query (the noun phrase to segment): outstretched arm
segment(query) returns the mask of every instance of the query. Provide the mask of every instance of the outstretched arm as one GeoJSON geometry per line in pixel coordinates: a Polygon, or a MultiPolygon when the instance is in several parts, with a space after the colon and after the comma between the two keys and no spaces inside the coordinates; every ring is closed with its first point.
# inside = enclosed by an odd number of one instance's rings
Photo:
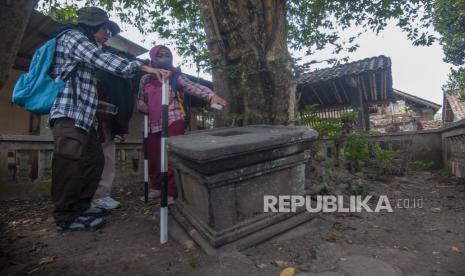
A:
{"type": "Polygon", "coordinates": [[[181,89],[191,95],[197,97],[206,101],[212,104],[219,104],[221,105],[226,106],[226,101],[220,97],[218,96],[209,88],[200,84],[193,82],[183,75],[181,75],[178,79],[178,84],[181,89]]]}
{"type": "Polygon", "coordinates": [[[140,70],[153,74],[160,80],[164,76],[168,76],[169,72],[164,70],[152,68],[143,64],[141,61],[123,58],[107,51],[105,51],[90,42],[86,36],[78,31],[71,31],[62,36],[67,38],[66,44],[71,55],[76,61],[90,64],[99,69],[110,72],[123,77],[130,77],[140,70]]]}

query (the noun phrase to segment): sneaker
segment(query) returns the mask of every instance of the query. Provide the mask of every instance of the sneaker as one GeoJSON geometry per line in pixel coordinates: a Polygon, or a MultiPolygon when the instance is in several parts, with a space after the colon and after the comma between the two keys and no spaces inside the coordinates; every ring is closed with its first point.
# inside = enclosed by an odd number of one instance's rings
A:
{"type": "Polygon", "coordinates": [[[102,217],[107,215],[111,212],[109,211],[111,210],[99,207],[89,207],[89,208],[82,212],[81,215],[81,216],[88,217],[93,217],[97,218],[98,217],[102,217]]]}
{"type": "MultiPolygon", "coordinates": [[[[161,194],[160,190],[154,190],[150,189],[148,195],[148,200],[149,202],[159,198],[161,194]]],[[[145,201],[145,196],[142,196],[141,199],[143,201],[145,201]]]]}
{"type": "Polygon", "coordinates": [[[80,216],[70,223],[66,223],[58,224],[55,229],[59,232],[72,231],[94,231],[101,228],[105,224],[105,220],[102,218],[96,218],[84,216],[80,216]]]}
{"type": "Polygon", "coordinates": [[[170,196],[168,196],[167,202],[168,206],[175,205],[176,201],[175,201],[174,197],[170,196]]]}
{"type": "Polygon", "coordinates": [[[95,199],[94,199],[91,204],[92,207],[102,208],[105,209],[110,210],[119,208],[121,206],[120,202],[119,202],[115,200],[109,196],[101,198],[95,199]]]}

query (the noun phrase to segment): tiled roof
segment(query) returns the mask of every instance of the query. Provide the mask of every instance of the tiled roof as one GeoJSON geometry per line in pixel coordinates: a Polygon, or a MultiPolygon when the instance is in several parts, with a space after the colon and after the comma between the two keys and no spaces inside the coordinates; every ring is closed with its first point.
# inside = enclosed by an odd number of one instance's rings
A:
{"type": "Polygon", "coordinates": [[[421,121],[422,129],[424,130],[437,129],[441,127],[441,123],[443,123],[439,120],[430,120],[428,121],[421,121]]]}
{"type": "Polygon", "coordinates": [[[392,95],[392,84],[391,61],[389,57],[383,56],[377,56],[329,68],[318,70],[301,75],[298,79],[297,91],[300,96],[299,104],[301,107],[311,104],[318,104],[320,108],[332,107],[353,106],[356,93],[362,94],[363,102],[370,104],[388,102],[392,95]]]}
{"type": "Polygon", "coordinates": [[[408,101],[414,102],[418,104],[424,105],[432,108],[435,112],[441,108],[441,105],[438,104],[419,97],[417,96],[412,95],[405,92],[401,91],[397,89],[393,89],[393,95],[398,98],[404,99],[408,101]]]}
{"type": "Polygon", "coordinates": [[[391,67],[391,59],[383,55],[379,56],[373,57],[360,60],[352,62],[329,68],[321,69],[310,72],[303,74],[299,77],[298,83],[302,85],[326,81],[332,79],[353,75],[358,75],[358,74],[376,71],[383,70],[391,67]]]}
{"type": "Polygon", "coordinates": [[[453,112],[455,121],[460,120],[465,118],[465,102],[461,101],[459,93],[455,92],[449,92],[444,94],[448,103],[449,104],[452,111],[453,112]]]}

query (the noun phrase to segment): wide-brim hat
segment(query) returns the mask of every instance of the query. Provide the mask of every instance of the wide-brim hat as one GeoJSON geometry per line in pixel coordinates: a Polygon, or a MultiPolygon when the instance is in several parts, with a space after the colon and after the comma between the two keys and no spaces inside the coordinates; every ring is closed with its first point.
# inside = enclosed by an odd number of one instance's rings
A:
{"type": "Polygon", "coordinates": [[[110,20],[106,11],[100,8],[96,7],[83,7],[77,11],[77,23],[85,24],[91,26],[98,26],[106,23],[109,30],[112,34],[116,34],[121,31],[117,23],[110,20]]]}

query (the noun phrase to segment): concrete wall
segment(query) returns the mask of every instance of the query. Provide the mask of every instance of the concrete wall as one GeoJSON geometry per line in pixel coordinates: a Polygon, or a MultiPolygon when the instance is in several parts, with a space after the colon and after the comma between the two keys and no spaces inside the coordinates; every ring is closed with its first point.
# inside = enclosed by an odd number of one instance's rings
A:
{"type": "Polygon", "coordinates": [[[11,101],[12,94],[14,86],[16,82],[20,75],[25,72],[12,69],[10,75],[6,84],[0,92],[0,134],[5,134],[26,135],[30,134],[29,131],[30,117],[30,113],[21,108],[14,105],[11,101]]]}
{"type": "MultiPolygon", "coordinates": [[[[23,197],[35,197],[49,194],[51,178],[51,170],[53,146],[53,138],[49,136],[42,136],[0,135],[0,199],[16,198],[23,197]]],[[[140,140],[127,140],[127,142],[117,144],[116,151],[116,174],[114,187],[129,185],[142,185],[143,181],[143,161],[142,146],[140,140]]]]}
{"type": "MultiPolygon", "coordinates": [[[[369,137],[369,143],[379,143],[383,148],[399,150],[404,152],[409,151],[410,155],[410,160],[414,161],[418,160],[435,162],[433,168],[438,169],[444,167],[450,167],[455,175],[459,177],[465,177],[465,119],[448,125],[446,128],[431,130],[384,134],[372,136],[369,137]]],[[[334,153],[334,148],[329,141],[325,141],[320,155],[327,156],[329,152],[334,153]]]]}
{"type": "Polygon", "coordinates": [[[442,143],[442,153],[445,166],[450,166],[452,170],[455,175],[461,177],[465,177],[465,119],[451,124],[446,128],[442,129],[441,133],[442,143]]]}
{"type": "Polygon", "coordinates": [[[371,136],[369,138],[369,143],[376,143],[380,144],[382,148],[387,149],[399,150],[399,151],[408,155],[411,161],[421,160],[422,161],[434,161],[434,168],[439,168],[443,167],[442,145],[441,134],[437,129],[432,131],[418,131],[395,133],[371,136]]]}
{"type": "MultiPolygon", "coordinates": [[[[34,136],[28,135],[10,135],[0,134],[0,199],[48,195],[51,177],[51,165],[53,146],[53,138],[47,135],[34,136]]],[[[381,144],[384,148],[397,149],[404,151],[409,151],[411,155],[410,160],[433,161],[435,168],[450,166],[456,176],[465,177],[465,119],[454,123],[446,128],[436,130],[386,134],[370,137],[368,142],[381,144]]],[[[142,185],[143,179],[143,158],[141,142],[141,135],[143,116],[139,114],[135,114],[130,127],[131,134],[126,142],[117,144],[117,173],[115,181],[115,187],[126,185],[142,185]]],[[[330,150],[334,155],[334,150],[330,142],[325,141],[322,152],[325,156],[330,150]]],[[[49,131],[41,126],[41,135],[49,131]]],[[[45,123],[47,117],[44,116],[41,121],[45,123]]]]}
{"type": "MultiPolygon", "coordinates": [[[[443,164],[441,133],[435,130],[433,131],[418,131],[382,134],[371,136],[367,139],[369,144],[379,144],[383,149],[398,150],[404,156],[408,156],[411,161],[421,160],[424,161],[434,161],[434,168],[441,168],[443,164]]],[[[334,157],[335,149],[331,141],[325,140],[319,153],[320,157],[324,157],[329,156],[334,157]]]]}

